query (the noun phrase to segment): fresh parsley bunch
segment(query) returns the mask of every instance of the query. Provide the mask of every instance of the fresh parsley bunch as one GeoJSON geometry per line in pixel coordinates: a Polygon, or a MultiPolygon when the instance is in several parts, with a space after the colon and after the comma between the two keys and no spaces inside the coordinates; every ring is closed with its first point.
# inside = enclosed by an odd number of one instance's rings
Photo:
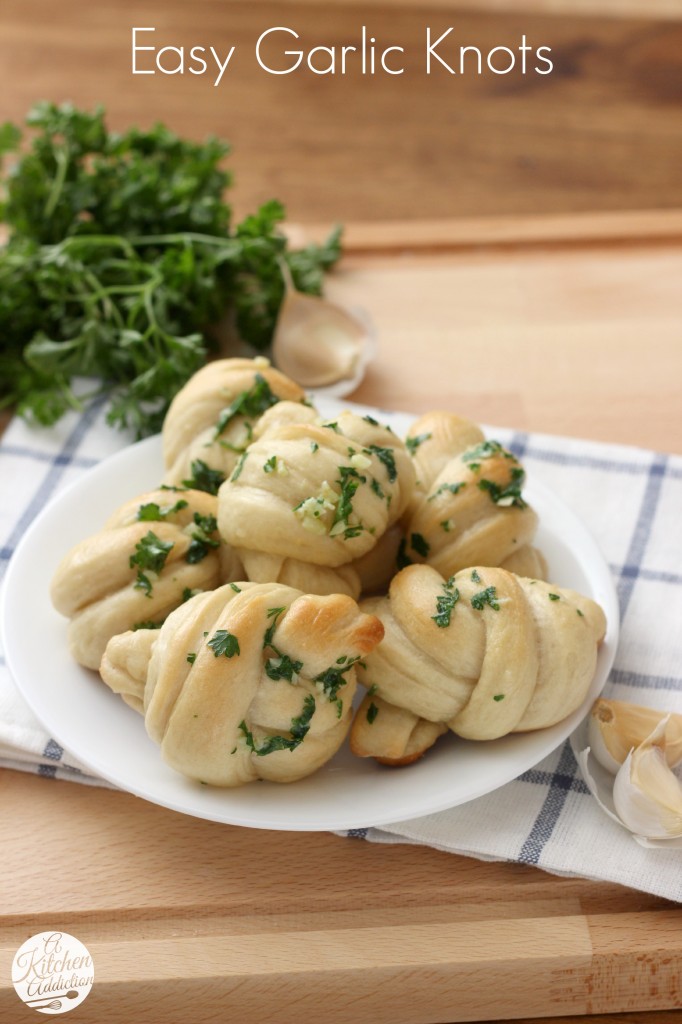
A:
{"type": "Polygon", "coordinates": [[[92,393],[110,395],[109,423],[134,429],[139,437],[158,430],[173,395],[204,362],[215,341],[214,326],[229,319],[242,339],[261,352],[270,342],[283,293],[282,260],[287,263],[297,289],[319,295],[325,273],[340,256],[340,230],[336,230],[324,244],[290,252],[278,227],[286,212],[278,201],[270,201],[234,227],[224,193],[232,179],[221,166],[230,146],[214,137],[201,144],[182,139],[160,123],[147,132],[132,129],[120,135],[107,131],[102,107],[91,113],[43,101],[29,112],[30,143],[25,147],[22,130],[9,123],[0,128],[0,155],[22,151],[0,180],[0,214],[10,233],[0,252],[0,407],[15,404],[22,415],[45,426],[55,423],[68,408],[83,408],[73,389],[74,377],[95,379],[92,393]]]}

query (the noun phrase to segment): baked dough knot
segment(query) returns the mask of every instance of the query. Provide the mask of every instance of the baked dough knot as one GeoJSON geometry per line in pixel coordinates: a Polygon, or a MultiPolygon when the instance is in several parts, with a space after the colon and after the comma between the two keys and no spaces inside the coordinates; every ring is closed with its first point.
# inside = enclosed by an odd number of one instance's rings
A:
{"type": "Polygon", "coordinates": [[[414,470],[403,440],[371,418],[343,411],[334,421],[322,421],[314,410],[283,403],[265,415],[259,425],[256,439],[248,448],[219,492],[219,523],[221,532],[248,566],[250,551],[333,569],[345,565],[369,552],[404,512],[414,485],[414,470]]]}
{"type": "Polygon", "coordinates": [[[447,728],[469,740],[492,740],[510,733],[546,728],[562,720],[582,704],[594,676],[598,645],[605,633],[606,621],[599,604],[573,591],[540,581],[523,578],[500,568],[474,567],[458,573],[446,580],[431,566],[415,565],[403,570],[393,579],[388,597],[364,600],[362,608],[380,618],[385,628],[385,640],[365,661],[358,678],[370,691],[359,709],[350,735],[353,752],[402,764],[420,755],[447,728]]]}
{"type": "Polygon", "coordinates": [[[166,483],[179,486],[189,480],[209,481],[215,494],[219,482],[231,474],[239,457],[252,438],[254,426],[263,413],[281,400],[302,401],[305,396],[300,386],[269,365],[268,360],[261,357],[254,359],[232,358],[213,361],[199,370],[175,396],[165,417],[162,436],[166,483]]]}
{"type": "Polygon", "coordinates": [[[544,578],[548,570],[544,558],[532,545],[539,519],[522,495],[525,471],[513,453],[495,440],[487,440],[475,424],[446,412],[434,412],[426,415],[411,426],[407,440],[408,447],[413,451],[419,482],[407,517],[405,550],[406,560],[429,563],[446,578],[471,565],[502,566],[521,575],[544,578]]]}
{"type": "Polygon", "coordinates": [[[226,585],[212,592],[198,595],[172,613],[159,631],[141,630],[114,637],[107,646],[100,670],[105,683],[144,714],[146,729],[171,767],[195,780],[219,786],[236,786],[258,779],[289,783],[314,772],[337,752],[350,727],[357,666],[382,638],[383,628],[377,617],[361,612],[354,600],[344,595],[307,595],[283,585],[244,583],[226,585]]]}
{"type": "Polygon", "coordinates": [[[108,519],[102,530],[78,543],[61,561],[51,583],[51,599],[56,610],[70,619],[68,638],[73,657],[85,667],[97,669],[107,643],[112,636],[145,625],[159,626],[170,612],[197,591],[211,589],[244,573],[239,561],[217,532],[217,498],[203,491],[158,489],[139,496],[125,503],[108,519]]]}

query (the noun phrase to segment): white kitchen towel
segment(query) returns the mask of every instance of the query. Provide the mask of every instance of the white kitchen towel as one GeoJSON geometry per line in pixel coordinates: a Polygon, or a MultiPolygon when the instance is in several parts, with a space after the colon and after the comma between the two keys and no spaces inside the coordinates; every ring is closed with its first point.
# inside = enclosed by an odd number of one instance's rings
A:
{"type": "MultiPolygon", "coordinates": [[[[605,695],[682,713],[682,457],[613,445],[496,429],[493,435],[513,448],[533,476],[547,483],[577,514],[593,532],[616,579],[621,611],[621,640],[605,695]]],[[[613,881],[682,902],[682,851],[644,849],[600,811],[581,778],[568,742],[535,767],[495,792],[451,810],[377,829],[350,830],[349,836],[382,843],[410,842],[489,860],[506,860],[536,865],[548,871],[613,881]]],[[[9,560],[24,531],[46,502],[81,473],[132,440],[106,427],[101,406],[95,406],[83,415],[70,414],[52,430],[33,430],[15,418],[0,445],[0,578],[4,575],[9,560]]],[[[0,651],[0,765],[91,784],[108,785],[86,773],[78,761],[56,743],[32,716],[16,689],[0,651]]]]}

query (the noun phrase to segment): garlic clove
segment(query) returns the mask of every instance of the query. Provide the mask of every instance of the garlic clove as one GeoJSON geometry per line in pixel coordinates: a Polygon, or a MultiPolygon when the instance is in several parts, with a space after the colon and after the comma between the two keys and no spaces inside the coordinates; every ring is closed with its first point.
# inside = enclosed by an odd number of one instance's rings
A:
{"type": "Polygon", "coordinates": [[[371,332],[361,318],[323,298],[306,295],[288,288],[281,306],[272,345],[273,360],[279,369],[306,388],[325,388],[340,382],[359,381],[365,369],[370,349],[371,332]]]}
{"type": "Polygon", "coordinates": [[[665,754],[667,717],[660,721],[652,733],[638,746],[629,753],[615,778],[613,792],[614,807],[623,824],[635,834],[650,840],[661,839],[682,838],[682,785],[668,765],[665,754]]]}
{"type": "Polygon", "coordinates": [[[664,712],[622,701],[599,698],[592,707],[588,722],[588,741],[594,757],[609,771],[615,775],[631,750],[644,742],[664,717],[668,719],[665,735],[665,752],[668,765],[672,768],[682,760],[682,715],[664,712]]]}

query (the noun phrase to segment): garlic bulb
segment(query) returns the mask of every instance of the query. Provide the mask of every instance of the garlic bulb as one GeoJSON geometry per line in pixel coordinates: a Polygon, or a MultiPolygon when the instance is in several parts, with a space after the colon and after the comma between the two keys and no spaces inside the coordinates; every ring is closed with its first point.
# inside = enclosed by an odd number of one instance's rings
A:
{"type": "Polygon", "coordinates": [[[360,382],[371,353],[371,332],[361,319],[348,311],[322,298],[303,294],[288,286],[280,310],[272,345],[274,363],[285,374],[307,388],[325,388],[343,381],[355,385],[360,382]]]}
{"type": "Polygon", "coordinates": [[[665,733],[665,756],[669,766],[673,767],[682,760],[682,715],[664,712],[626,702],[600,698],[594,704],[591,710],[588,723],[588,742],[594,756],[602,766],[615,775],[633,748],[637,747],[647,739],[663,718],[668,718],[665,733]]]}
{"type": "Polygon", "coordinates": [[[650,839],[666,839],[682,837],[682,786],[668,765],[665,754],[667,718],[664,718],[644,741],[629,753],[615,778],[613,796],[615,810],[624,825],[637,835],[650,839]]]}

